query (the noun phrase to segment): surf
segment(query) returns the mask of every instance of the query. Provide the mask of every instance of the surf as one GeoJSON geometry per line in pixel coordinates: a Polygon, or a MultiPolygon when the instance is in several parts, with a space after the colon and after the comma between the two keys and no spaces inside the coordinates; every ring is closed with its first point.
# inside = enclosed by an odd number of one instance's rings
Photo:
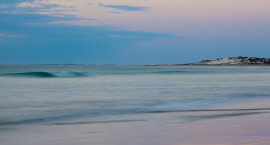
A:
{"type": "Polygon", "coordinates": [[[21,73],[6,73],[2,74],[2,76],[15,77],[24,77],[41,78],[71,78],[84,77],[88,77],[92,75],[90,73],[80,72],[23,72],[21,73]]]}

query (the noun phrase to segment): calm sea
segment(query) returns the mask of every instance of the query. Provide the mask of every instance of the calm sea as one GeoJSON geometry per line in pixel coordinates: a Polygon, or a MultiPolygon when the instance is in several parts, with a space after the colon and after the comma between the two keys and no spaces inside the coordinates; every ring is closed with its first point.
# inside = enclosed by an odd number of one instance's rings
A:
{"type": "Polygon", "coordinates": [[[270,67],[205,67],[163,66],[124,66],[110,65],[106,66],[90,65],[0,65],[0,126],[9,126],[29,124],[40,124],[75,123],[85,119],[90,120],[99,117],[111,117],[125,115],[166,112],[196,109],[216,105],[227,103],[241,102],[255,99],[270,98],[270,67]]]}

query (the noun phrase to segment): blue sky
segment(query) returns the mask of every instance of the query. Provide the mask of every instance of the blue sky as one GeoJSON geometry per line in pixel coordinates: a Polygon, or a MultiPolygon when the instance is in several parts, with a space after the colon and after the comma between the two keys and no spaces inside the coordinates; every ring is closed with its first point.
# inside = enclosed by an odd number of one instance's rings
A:
{"type": "Polygon", "coordinates": [[[269,6],[270,2],[266,0],[248,0],[244,2],[241,0],[230,1],[220,0],[206,0],[202,1],[196,0],[170,0],[166,1],[156,0],[129,0],[125,1],[117,0],[108,1],[104,0],[16,0],[12,1],[6,0],[0,1],[0,64],[63,64],[67,63],[82,64],[141,64],[182,63],[195,62],[205,59],[214,59],[224,57],[239,56],[270,57],[270,11],[269,6]]]}

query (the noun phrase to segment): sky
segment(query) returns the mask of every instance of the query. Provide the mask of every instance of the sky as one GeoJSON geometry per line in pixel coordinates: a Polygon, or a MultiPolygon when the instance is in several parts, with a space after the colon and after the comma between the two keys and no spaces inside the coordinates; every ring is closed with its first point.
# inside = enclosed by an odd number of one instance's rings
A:
{"type": "Polygon", "coordinates": [[[238,56],[263,57],[270,58],[270,0],[0,0],[0,64],[166,64],[172,64],[196,62],[206,59],[213,59],[238,56]]]}

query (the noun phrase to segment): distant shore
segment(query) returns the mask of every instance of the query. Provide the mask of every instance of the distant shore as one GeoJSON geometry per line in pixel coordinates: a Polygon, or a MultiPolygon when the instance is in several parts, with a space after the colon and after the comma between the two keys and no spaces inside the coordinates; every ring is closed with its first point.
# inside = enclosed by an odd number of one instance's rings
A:
{"type": "Polygon", "coordinates": [[[212,60],[203,60],[200,62],[189,63],[185,63],[165,64],[77,64],[73,63],[61,64],[0,64],[1,65],[5,66],[6,65],[14,66],[15,65],[81,65],[100,66],[200,66],[219,67],[269,67],[270,65],[270,59],[268,58],[247,57],[245,57],[239,56],[237,57],[219,58],[220,59],[212,60]]]}
{"type": "Polygon", "coordinates": [[[221,58],[214,60],[203,60],[200,62],[193,63],[179,64],[146,64],[143,66],[215,66],[219,67],[224,66],[226,67],[231,66],[238,66],[236,67],[243,66],[251,67],[256,66],[270,66],[270,59],[266,58],[249,57],[245,57],[239,56],[237,57],[221,58]]]}
{"type": "Polygon", "coordinates": [[[270,64],[239,64],[235,65],[231,64],[223,64],[225,65],[221,64],[196,64],[190,63],[192,64],[150,64],[136,65],[139,66],[198,66],[213,67],[270,67],[270,64]]]}

